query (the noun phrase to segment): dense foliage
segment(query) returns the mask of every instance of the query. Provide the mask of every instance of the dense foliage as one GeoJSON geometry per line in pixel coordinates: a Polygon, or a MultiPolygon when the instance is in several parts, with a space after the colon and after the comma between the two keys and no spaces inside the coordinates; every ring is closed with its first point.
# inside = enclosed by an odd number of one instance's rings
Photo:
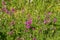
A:
{"type": "Polygon", "coordinates": [[[0,0],[0,40],[60,40],[60,0],[0,0]]]}

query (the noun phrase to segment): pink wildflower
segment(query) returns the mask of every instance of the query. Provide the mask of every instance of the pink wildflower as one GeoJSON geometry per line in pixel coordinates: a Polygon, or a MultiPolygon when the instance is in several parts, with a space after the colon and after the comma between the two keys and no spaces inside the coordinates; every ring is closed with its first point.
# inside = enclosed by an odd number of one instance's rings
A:
{"type": "Polygon", "coordinates": [[[58,20],[56,18],[53,19],[54,23],[58,20]]]}
{"type": "Polygon", "coordinates": [[[5,1],[2,1],[2,5],[6,5],[5,1]]]}
{"type": "Polygon", "coordinates": [[[35,27],[32,27],[32,30],[35,30],[35,27]]]}
{"type": "Polygon", "coordinates": [[[15,9],[13,8],[10,10],[13,12],[15,12],[15,9]]]}
{"type": "Polygon", "coordinates": [[[49,12],[48,15],[51,15],[53,13],[49,12]]]}
{"type": "Polygon", "coordinates": [[[32,24],[32,19],[29,19],[28,22],[28,24],[32,24]]]}
{"type": "Polygon", "coordinates": [[[26,28],[30,28],[32,26],[30,26],[32,23],[32,19],[30,19],[26,21],[26,28]]]}
{"type": "Polygon", "coordinates": [[[3,9],[2,7],[2,11],[3,11],[8,14],[10,14],[10,10],[9,12],[5,6],[3,9]]]}
{"type": "Polygon", "coordinates": [[[35,36],[33,39],[34,40],[36,40],[35,36]]]}
{"type": "Polygon", "coordinates": [[[44,24],[48,23],[47,22],[47,20],[44,20],[44,24]]]}
{"type": "Polygon", "coordinates": [[[6,7],[2,8],[2,9],[4,12],[7,11],[6,7]]]}
{"type": "Polygon", "coordinates": [[[26,25],[26,28],[30,28],[31,26],[30,25],[26,25]]]}
{"type": "Polygon", "coordinates": [[[50,23],[50,18],[44,20],[44,24],[50,23]]]}
{"type": "Polygon", "coordinates": [[[5,12],[8,14],[10,14],[10,11],[6,10],[5,12]]]}

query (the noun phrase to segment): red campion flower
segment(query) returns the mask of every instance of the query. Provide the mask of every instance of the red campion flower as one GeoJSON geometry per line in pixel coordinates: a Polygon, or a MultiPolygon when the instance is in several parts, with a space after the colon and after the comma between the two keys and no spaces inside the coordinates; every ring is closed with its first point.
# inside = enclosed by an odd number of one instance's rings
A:
{"type": "Polygon", "coordinates": [[[48,23],[47,22],[47,20],[44,20],[44,24],[48,23]]]}
{"type": "Polygon", "coordinates": [[[10,10],[13,12],[15,12],[15,9],[13,8],[10,10]]]}
{"type": "Polygon", "coordinates": [[[32,30],[35,30],[35,27],[33,27],[32,30]]]}
{"type": "Polygon", "coordinates": [[[3,11],[5,12],[7,9],[6,7],[3,7],[2,10],[3,11]]]}
{"type": "Polygon", "coordinates": [[[30,26],[32,23],[32,19],[30,19],[26,21],[26,28],[30,28],[32,26],[30,26]]]}
{"type": "Polygon", "coordinates": [[[3,6],[6,5],[5,1],[2,1],[2,4],[3,6]]]}
{"type": "Polygon", "coordinates": [[[9,12],[5,6],[4,8],[3,6],[2,11],[8,14],[10,14],[10,10],[9,12]]]}
{"type": "Polygon", "coordinates": [[[57,20],[55,17],[53,20],[54,24],[57,20]]]}
{"type": "Polygon", "coordinates": [[[34,40],[36,40],[35,36],[33,39],[34,40]]]}
{"type": "Polygon", "coordinates": [[[48,11],[48,15],[51,15],[53,13],[49,12],[48,11]]]}

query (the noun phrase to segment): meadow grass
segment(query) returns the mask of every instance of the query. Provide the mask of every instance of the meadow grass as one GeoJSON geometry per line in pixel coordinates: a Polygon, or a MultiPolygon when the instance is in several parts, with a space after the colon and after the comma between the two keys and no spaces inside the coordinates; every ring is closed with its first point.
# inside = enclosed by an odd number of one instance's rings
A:
{"type": "Polygon", "coordinates": [[[60,0],[0,0],[0,40],[60,40],[60,0]]]}

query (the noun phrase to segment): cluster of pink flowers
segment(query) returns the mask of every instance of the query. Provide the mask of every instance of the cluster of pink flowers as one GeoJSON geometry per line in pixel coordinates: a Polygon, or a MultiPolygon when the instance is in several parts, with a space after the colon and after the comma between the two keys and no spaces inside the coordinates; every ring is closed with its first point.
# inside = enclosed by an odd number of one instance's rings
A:
{"type": "Polygon", "coordinates": [[[9,12],[6,7],[3,7],[2,9],[5,13],[10,14],[10,10],[9,12]]]}
{"type": "Polygon", "coordinates": [[[11,12],[13,12],[14,14],[15,11],[14,7],[13,9],[12,7],[11,12]]]}
{"type": "Polygon", "coordinates": [[[6,2],[3,0],[2,3],[3,6],[6,5],[6,2]]]}
{"type": "Polygon", "coordinates": [[[7,10],[6,6],[6,2],[4,1],[2,1],[2,10],[7,13],[9,14],[11,12],[7,10]]]}
{"type": "Polygon", "coordinates": [[[12,11],[14,14],[15,10],[14,8],[13,8],[9,11],[6,6],[6,2],[4,1],[2,1],[2,11],[8,14],[10,14],[12,11]]]}
{"type": "MultiPolygon", "coordinates": [[[[44,24],[50,23],[51,22],[50,17],[50,15],[53,13],[49,12],[46,16],[44,20],[44,24]]],[[[55,17],[53,20],[54,24],[57,20],[55,17]]]]}
{"type": "Polygon", "coordinates": [[[53,13],[49,12],[47,12],[49,13],[45,15],[44,24],[46,24],[50,22],[50,17],[49,16],[53,13]]]}
{"type": "Polygon", "coordinates": [[[30,26],[32,23],[32,19],[30,19],[26,21],[26,28],[30,28],[32,26],[30,26]]]}
{"type": "Polygon", "coordinates": [[[50,19],[45,19],[44,22],[44,24],[46,24],[50,22],[50,19]]]}
{"type": "Polygon", "coordinates": [[[51,15],[53,13],[49,12],[48,11],[48,15],[51,15]]]}

